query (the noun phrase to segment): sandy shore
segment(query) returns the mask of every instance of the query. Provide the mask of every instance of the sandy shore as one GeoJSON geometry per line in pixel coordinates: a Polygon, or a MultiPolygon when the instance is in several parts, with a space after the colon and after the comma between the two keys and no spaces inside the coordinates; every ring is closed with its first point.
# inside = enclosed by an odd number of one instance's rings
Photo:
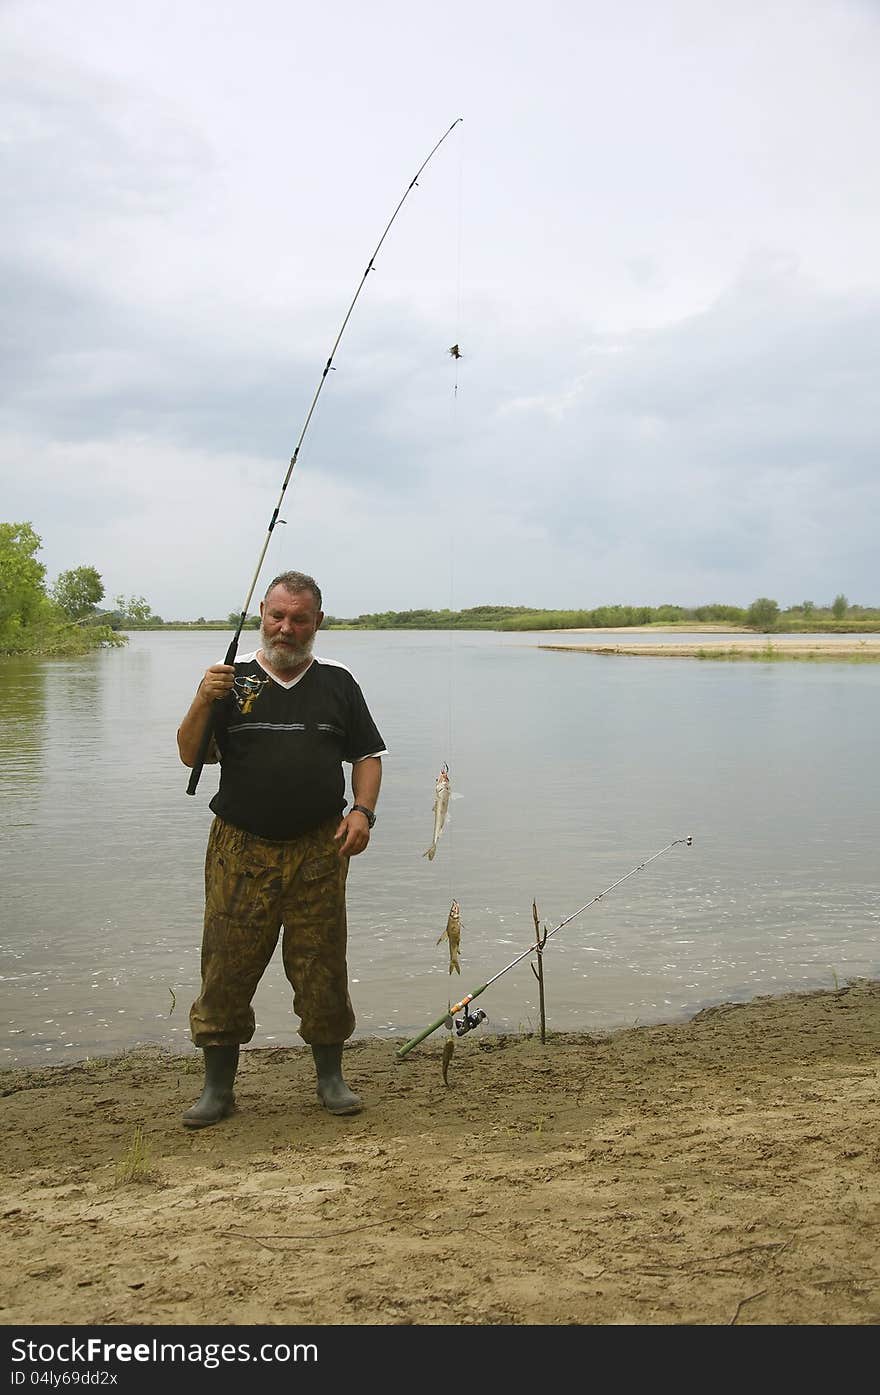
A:
{"type": "Polygon", "coordinates": [[[842,635],[833,639],[815,640],[796,635],[775,635],[770,640],[750,634],[724,633],[723,638],[715,633],[696,643],[671,639],[654,644],[646,642],[630,643],[618,639],[608,640],[608,633],[625,634],[625,630],[615,631],[574,631],[569,633],[604,635],[603,639],[590,642],[539,644],[540,649],[613,655],[697,658],[710,660],[809,661],[880,662],[880,634],[863,637],[842,635]]]}
{"type": "Polygon", "coordinates": [[[182,1129],[178,1116],[200,1091],[199,1058],[144,1051],[69,1066],[0,1072],[3,1109],[1,1322],[5,1324],[578,1324],[873,1324],[880,1320],[880,982],[859,981],[834,991],[789,995],[706,1009],[684,1025],[636,1027],[603,1035],[555,1034],[548,1039],[472,1035],[457,1042],[446,1086],[441,1071],[442,1030],[398,1060],[394,1042],[372,1039],[346,1048],[346,1073],[367,1107],[353,1119],[332,1118],[317,1103],[310,1055],[305,1048],[244,1050],[234,1117],[198,1133],[182,1129]]]}

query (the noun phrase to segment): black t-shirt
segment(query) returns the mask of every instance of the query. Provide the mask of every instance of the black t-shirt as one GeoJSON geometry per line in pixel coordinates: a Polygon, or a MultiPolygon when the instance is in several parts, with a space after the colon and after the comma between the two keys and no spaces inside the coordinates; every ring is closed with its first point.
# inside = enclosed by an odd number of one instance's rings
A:
{"type": "Polygon", "coordinates": [[[220,786],[209,807],[223,820],[261,837],[280,840],[293,838],[342,813],[346,803],[343,761],[354,763],[363,758],[387,753],[354,675],[340,663],[315,658],[308,669],[289,685],[270,676],[252,653],[236,660],[233,692],[217,706],[214,734],[221,761],[220,786]]]}

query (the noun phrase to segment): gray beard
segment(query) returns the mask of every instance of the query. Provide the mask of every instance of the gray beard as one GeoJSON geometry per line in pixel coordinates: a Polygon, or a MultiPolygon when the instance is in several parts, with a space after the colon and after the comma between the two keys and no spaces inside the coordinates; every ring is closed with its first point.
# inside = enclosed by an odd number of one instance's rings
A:
{"type": "Polygon", "coordinates": [[[262,625],[260,634],[263,653],[271,666],[280,672],[288,672],[296,669],[308,661],[312,656],[314,637],[301,646],[286,644],[268,638],[262,625]]]}

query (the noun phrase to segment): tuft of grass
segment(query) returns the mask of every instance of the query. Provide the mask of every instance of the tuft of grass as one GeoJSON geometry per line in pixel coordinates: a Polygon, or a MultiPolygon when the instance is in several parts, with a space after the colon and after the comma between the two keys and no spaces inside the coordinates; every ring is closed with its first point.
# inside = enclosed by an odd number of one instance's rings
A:
{"type": "Polygon", "coordinates": [[[142,1125],[136,1125],[130,1145],[125,1154],[117,1162],[115,1174],[115,1185],[120,1186],[136,1183],[142,1183],[155,1180],[156,1174],[150,1162],[148,1146],[144,1137],[142,1125]]]}

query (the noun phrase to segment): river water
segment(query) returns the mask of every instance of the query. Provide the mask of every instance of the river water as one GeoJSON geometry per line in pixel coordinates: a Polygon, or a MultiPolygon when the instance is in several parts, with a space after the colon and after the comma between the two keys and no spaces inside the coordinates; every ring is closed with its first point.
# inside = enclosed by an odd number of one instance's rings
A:
{"type": "MultiPolygon", "coordinates": [[[[878,835],[880,665],[691,661],[562,653],[538,648],[558,635],[338,631],[321,634],[317,651],[349,665],[358,677],[388,747],[377,826],[368,852],[352,862],[349,881],[349,960],[358,1036],[410,1037],[513,960],[534,941],[533,897],[543,925],[552,930],[622,876],[623,883],[551,936],[544,959],[548,1029],[587,1031],[681,1019],[712,1003],[837,984],[878,973],[880,914],[878,835]],[[434,780],[448,762],[453,792],[449,821],[433,863],[421,856],[431,839],[434,780]],[[462,911],[461,977],[449,974],[445,942],[438,944],[454,896],[462,911]],[[690,835],[642,870],[626,875],[662,848],[690,835]]],[[[0,872],[3,882],[0,940],[1,1066],[65,1063],[149,1043],[190,1051],[187,1013],[198,988],[203,856],[217,771],[207,766],[195,797],[185,795],[188,773],[178,761],[174,732],[205,667],[223,656],[229,637],[217,632],[132,633],[128,647],[74,660],[11,659],[0,665],[0,872]]],[[[537,982],[526,956],[479,997],[490,1031],[532,1031],[539,1026],[537,982]]],[[[278,952],[256,994],[256,1046],[300,1043],[278,952]]]]}

